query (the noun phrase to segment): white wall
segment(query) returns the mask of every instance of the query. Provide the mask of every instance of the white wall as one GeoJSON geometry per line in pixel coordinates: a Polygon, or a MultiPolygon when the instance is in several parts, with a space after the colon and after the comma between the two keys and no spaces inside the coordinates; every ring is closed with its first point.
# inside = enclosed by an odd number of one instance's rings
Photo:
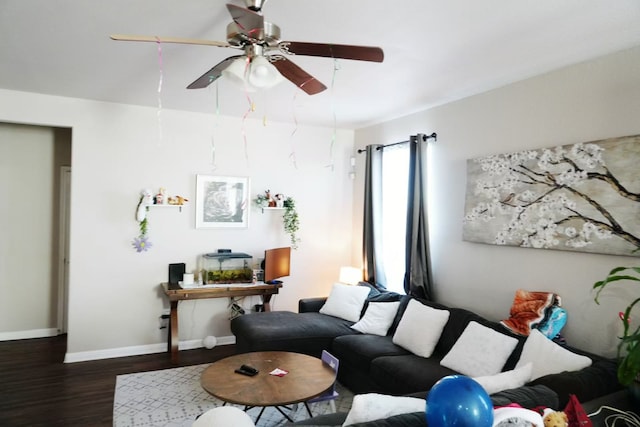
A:
{"type": "MultiPolygon", "coordinates": [[[[638,258],[486,245],[462,241],[462,221],[465,206],[466,159],[524,149],[548,147],[640,133],[640,47],[564,69],[412,115],[356,131],[356,149],[372,143],[389,143],[405,140],[410,134],[438,132],[438,139],[431,148],[430,234],[436,298],[444,303],[472,309],[496,321],[507,317],[517,288],[558,292],[563,298],[563,305],[568,311],[568,324],[562,332],[571,345],[609,355],[614,354],[618,329],[618,312],[637,296],[637,287],[625,286],[607,293],[600,306],[594,304],[591,289],[594,282],[603,278],[612,267],[620,265],[638,266],[638,258]]],[[[355,206],[361,206],[361,186],[356,185],[355,206]]],[[[357,227],[361,213],[354,209],[354,223],[357,227]]],[[[633,191],[639,191],[640,174],[633,191]]],[[[363,157],[358,157],[359,167],[363,167],[363,157]]]]}
{"type": "MultiPolygon", "coordinates": [[[[353,147],[353,131],[337,130],[335,146],[330,150],[334,129],[272,123],[263,126],[261,118],[239,119],[221,116],[162,110],[159,118],[156,109],[0,90],[0,121],[72,128],[72,168],[68,361],[148,352],[165,348],[166,330],[159,330],[159,316],[168,305],[158,285],[167,279],[167,265],[174,262],[186,262],[188,269],[195,268],[198,255],[221,248],[229,248],[261,257],[265,248],[288,245],[288,237],[282,232],[281,211],[262,212],[252,207],[249,229],[195,229],[195,174],[249,176],[252,196],[267,189],[295,198],[301,219],[300,248],[292,253],[291,275],[272,303],[275,309],[297,310],[297,300],[302,297],[327,295],[342,265],[349,264],[351,259],[352,182],[348,177],[349,160],[353,147]],[[136,253],[130,243],[139,232],[134,212],[142,188],[158,189],[165,186],[169,194],[183,195],[191,200],[181,213],[173,209],[155,209],[149,213],[149,235],[154,246],[146,253],[136,253]],[[214,170],[211,156],[212,139],[215,145],[216,161],[214,170]],[[291,153],[295,155],[297,167],[290,161],[291,153]],[[327,167],[333,160],[334,168],[327,167]]],[[[179,307],[181,341],[199,340],[207,335],[229,337],[227,299],[182,302],[179,307]]],[[[244,301],[247,308],[260,301],[256,296],[244,301]]]]}

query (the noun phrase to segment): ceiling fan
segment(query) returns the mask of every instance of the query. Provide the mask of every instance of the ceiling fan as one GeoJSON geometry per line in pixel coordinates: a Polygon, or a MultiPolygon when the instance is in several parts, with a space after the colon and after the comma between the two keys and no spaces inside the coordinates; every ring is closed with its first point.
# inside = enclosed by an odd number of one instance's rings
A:
{"type": "Polygon", "coordinates": [[[382,62],[384,57],[383,50],[379,47],[288,41],[280,41],[280,28],[275,24],[265,21],[261,11],[266,0],[245,0],[247,9],[231,4],[226,5],[233,20],[227,27],[227,42],[214,41],[185,38],[128,35],[115,34],[110,36],[112,40],[204,45],[244,50],[244,55],[231,56],[223,60],[186,87],[192,89],[205,88],[224,74],[242,81],[250,89],[266,88],[278,83],[284,77],[308,94],[313,95],[325,90],[326,86],[291,61],[286,56],[299,55],[346,59],[376,62],[382,62]]]}

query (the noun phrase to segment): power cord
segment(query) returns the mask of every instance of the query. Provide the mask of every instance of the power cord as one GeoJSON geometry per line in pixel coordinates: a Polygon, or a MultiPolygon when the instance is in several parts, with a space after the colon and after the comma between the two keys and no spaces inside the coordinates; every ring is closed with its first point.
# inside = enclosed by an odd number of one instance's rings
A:
{"type": "Polygon", "coordinates": [[[591,418],[597,415],[605,409],[615,413],[614,414],[608,415],[605,419],[605,423],[606,427],[613,427],[617,425],[623,426],[634,427],[640,427],[640,417],[636,414],[630,411],[624,411],[608,406],[601,406],[598,410],[588,415],[590,419],[591,418]],[[626,424],[618,424],[618,422],[622,422],[626,424]]]}

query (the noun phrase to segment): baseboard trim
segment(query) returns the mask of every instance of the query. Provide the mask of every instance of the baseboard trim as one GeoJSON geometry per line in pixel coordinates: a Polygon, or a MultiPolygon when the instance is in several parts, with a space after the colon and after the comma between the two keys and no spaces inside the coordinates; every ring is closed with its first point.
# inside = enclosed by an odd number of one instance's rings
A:
{"type": "MultiPolygon", "coordinates": [[[[167,343],[160,343],[147,345],[125,347],[83,352],[66,353],[64,363],[71,363],[95,360],[150,354],[161,353],[167,351],[167,343]]],[[[202,339],[179,342],[179,350],[185,350],[203,348],[202,339]]],[[[217,337],[217,345],[226,345],[235,344],[235,336],[231,336],[217,337]]]]}
{"type": "Polygon", "coordinates": [[[46,329],[38,329],[21,331],[7,332],[0,332],[0,341],[4,341],[26,339],[40,338],[58,336],[58,329],[54,328],[48,328],[46,329]]]}

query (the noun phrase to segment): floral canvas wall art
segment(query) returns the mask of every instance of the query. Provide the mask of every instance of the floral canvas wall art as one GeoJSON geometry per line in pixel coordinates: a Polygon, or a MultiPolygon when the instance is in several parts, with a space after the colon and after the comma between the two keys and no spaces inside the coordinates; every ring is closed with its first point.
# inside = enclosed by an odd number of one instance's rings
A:
{"type": "Polygon", "coordinates": [[[467,161],[467,179],[463,239],[467,241],[503,245],[621,255],[640,256],[640,161],[640,135],[635,135],[550,148],[487,156],[467,161]]]}

